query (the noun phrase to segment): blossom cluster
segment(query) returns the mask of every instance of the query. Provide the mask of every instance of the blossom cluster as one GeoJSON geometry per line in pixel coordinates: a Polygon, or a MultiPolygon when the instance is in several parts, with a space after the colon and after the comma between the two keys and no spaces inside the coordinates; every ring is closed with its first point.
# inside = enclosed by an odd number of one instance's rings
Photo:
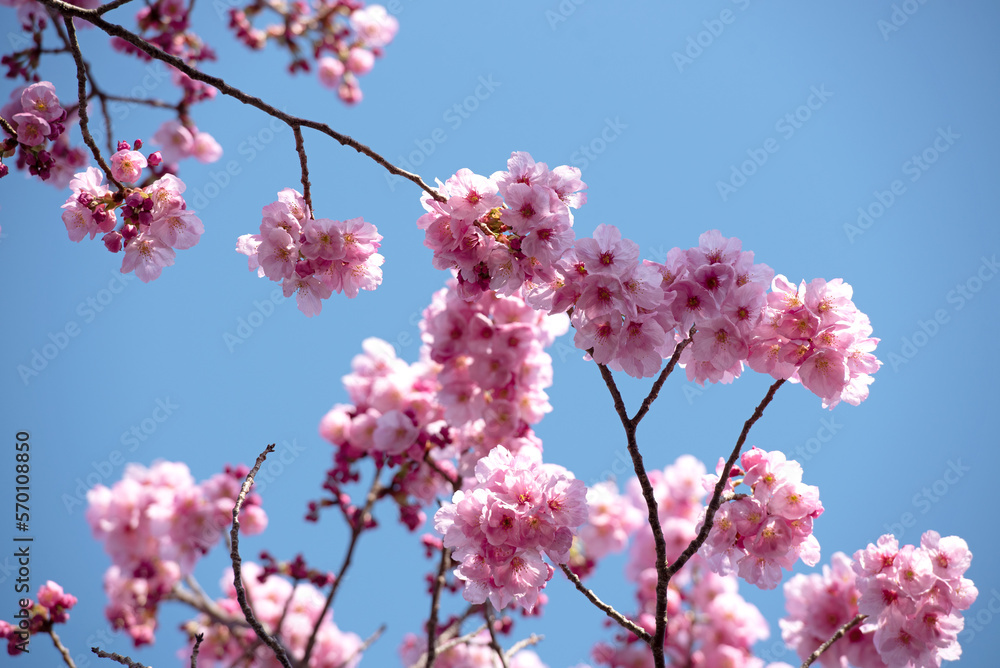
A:
{"type": "Polygon", "coordinates": [[[542,557],[546,555],[556,564],[566,563],[569,559],[574,529],[587,519],[586,486],[562,466],[542,463],[540,451],[524,447],[515,456],[502,446],[498,446],[476,464],[475,479],[470,481],[436,512],[434,520],[435,530],[442,535],[444,545],[453,550],[452,557],[459,565],[453,574],[464,583],[463,597],[471,603],[481,604],[489,599],[498,610],[514,604],[530,613],[538,603],[540,592],[555,571],[542,557]]]}
{"type": "MultiPolygon", "coordinates": [[[[752,644],[769,636],[768,625],[757,608],[743,599],[738,592],[738,581],[731,575],[719,575],[710,569],[703,556],[695,554],[667,585],[667,628],[664,648],[669,665],[724,666],[732,668],[762,668],[763,662],[752,656],[752,644]]],[[[676,560],[695,536],[703,507],[705,466],[694,457],[685,454],[663,470],[648,471],[666,544],[668,563],[676,560]]],[[[626,568],[626,576],[637,584],[638,611],[628,617],[647,632],[654,633],[657,577],[652,532],[648,524],[620,509],[626,503],[642,518],[646,518],[647,506],[637,479],[633,477],[627,485],[627,494],[619,496],[612,485],[603,485],[600,494],[601,504],[618,509],[613,513],[596,515],[603,520],[615,517],[616,533],[625,533],[632,541],[626,568]]],[[[651,667],[654,661],[649,646],[630,632],[620,631],[613,642],[600,641],[591,649],[595,664],[615,668],[628,666],[651,667]]],[[[584,543],[584,551],[591,554],[591,544],[585,537],[594,530],[589,519],[581,528],[579,534],[584,543]]],[[[591,506],[591,518],[596,517],[591,506]]]]}
{"type": "Polygon", "coordinates": [[[545,163],[535,163],[528,153],[514,152],[508,163],[508,170],[494,173],[489,179],[462,168],[438,189],[448,200],[441,202],[425,194],[420,201],[428,212],[417,220],[418,227],[426,231],[425,243],[434,253],[433,264],[438,269],[454,268],[458,270],[458,286],[463,297],[474,298],[489,290],[505,295],[517,294],[527,282],[547,282],[554,279],[551,268],[558,258],[572,246],[575,236],[572,229],[573,218],[570,208],[577,208],[587,201],[579,169],[565,166],[549,170],[545,163]]]}
{"type": "Polygon", "coordinates": [[[0,639],[7,639],[7,654],[13,656],[29,651],[28,644],[31,636],[51,629],[52,625],[67,622],[69,618],[68,611],[76,605],[78,598],[64,592],[63,588],[56,582],[49,580],[39,588],[36,603],[27,598],[26,604],[21,604],[19,612],[25,615],[12,624],[0,619],[0,639]]]}
{"type": "Polygon", "coordinates": [[[920,546],[907,545],[900,548],[897,540],[890,534],[883,535],[876,543],[854,553],[853,569],[857,577],[856,585],[860,595],[857,612],[868,616],[860,630],[873,633],[873,640],[878,653],[889,668],[938,668],[943,660],[950,661],[958,660],[962,652],[957,637],[965,625],[960,611],[968,609],[979,594],[972,581],[963,576],[971,563],[972,555],[965,541],[957,536],[941,537],[936,531],[926,531],[921,537],[920,546]]]}
{"type": "MultiPolygon", "coordinates": [[[[712,530],[702,548],[708,564],[720,574],[738,573],[744,580],[763,589],[774,589],[782,579],[782,568],[790,570],[798,559],[812,567],[820,560],[820,546],[812,532],[813,520],[823,513],[818,487],[802,484],[802,466],[779,451],[766,452],[755,447],[741,456],[741,466],[729,470],[724,493],[730,500],[721,506],[715,516],[712,530]],[[735,494],[738,476],[751,490],[751,494],[735,494]]],[[[714,488],[725,464],[720,460],[716,476],[705,476],[706,489],[714,488]]]]}
{"type": "Polygon", "coordinates": [[[518,296],[501,296],[488,291],[470,300],[462,299],[457,280],[451,279],[447,288],[438,291],[425,311],[420,326],[424,348],[421,353],[440,366],[437,375],[439,386],[436,399],[444,409],[444,417],[455,432],[454,439],[463,456],[459,470],[462,475],[470,475],[477,461],[499,443],[515,454],[524,443],[540,446],[530,427],[552,410],[544,390],[552,384],[551,357],[543,350],[569,327],[565,317],[550,317],[531,308],[518,296]]]}
{"type": "Polygon", "coordinates": [[[333,292],[344,293],[350,298],[356,297],[360,290],[373,290],[381,284],[383,256],[376,252],[382,239],[375,226],[359,218],[342,221],[327,219],[314,219],[301,194],[293,189],[287,188],[278,193],[278,200],[264,207],[259,234],[246,234],[238,239],[236,251],[249,257],[248,269],[277,282],[281,282],[285,298],[295,294],[299,309],[309,317],[320,313],[323,299],[329,298],[333,292]]]}
{"type": "Polygon", "coordinates": [[[216,161],[222,156],[222,149],[214,138],[208,133],[201,131],[191,122],[184,123],[178,120],[171,120],[163,123],[151,139],[162,146],[160,153],[163,161],[167,164],[173,165],[186,158],[193,157],[202,163],[211,163],[216,161]]]}
{"type": "Polygon", "coordinates": [[[60,188],[65,187],[73,171],[86,163],[86,156],[80,148],[70,148],[65,126],[70,122],[68,111],[61,106],[52,82],[42,81],[15,89],[12,93],[10,101],[0,109],[0,116],[15,134],[0,143],[0,178],[8,174],[10,168],[1,161],[17,153],[17,167],[26,170],[31,174],[60,188]]]}
{"type": "MultiPolygon", "coordinates": [[[[333,621],[332,609],[323,614],[326,598],[320,590],[308,582],[291,583],[283,577],[268,576],[259,564],[245,560],[242,565],[242,582],[257,619],[269,634],[274,634],[290,654],[294,664],[298,665],[304,655],[308,641],[319,620],[319,626],[313,651],[308,664],[311,668],[354,668],[361,660],[363,642],[357,634],[341,631],[333,621]]],[[[219,666],[250,665],[247,656],[248,647],[260,647],[260,662],[253,665],[277,665],[269,648],[260,644],[253,629],[237,625],[229,626],[203,615],[198,620],[189,622],[186,627],[191,637],[204,633],[198,656],[198,666],[219,666]]],[[[237,599],[232,569],[219,582],[225,597],[216,601],[216,607],[233,619],[242,620],[243,615],[237,599]]],[[[186,660],[192,655],[190,647],[179,655],[186,660]]]]}
{"type": "MultiPolygon", "coordinates": [[[[484,629],[465,642],[460,642],[436,653],[433,665],[437,668],[501,668],[502,664],[491,644],[491,638],[488,630],[484,629]]],[[[399,649],[399,655],[404,666],[412,666],[423,665],[427,647],[427,634],[417,635],[410,633],[405,636],[399,649]]],[[[506,659],[507,668],[548,668],[534,651],[523,649],[506,659]]],[[[442,645],[450,641],[451,637],[440,635],[437,642],[442,645]]]]}
{"type": "Polygon", "coordinates": [[[805,387],[823,399],[823,406],[831,408],[841,401],[856,405],[867,398],[872,377],[881,365],[873,353],[879,339],[870,337],[873,331],[868,317],[856,308],[852,300],[853,289],[839,278],[828,282],[818,278],[807,284],[803,281],[797,286],[780,275],[775,277],[762,319],[755,331],[748,364],[757,372],[801,382],[805,387]]]}
{"type": "MultiPolygon", "coordinates": [[[[145,283],[159,277],[164,267],[173,265],[176,255],[175,249],[188,249],[197,244],[204,230],[202,222],[187,206],[182,194],[186,188],[185,184],[172,174],[166,173],[145,187],[124,186],[122,190],[114,192],[103,183],[104,175],[98,168],[90,167],[85,172],[77,173],[70,183],[72,194],[63,206],[62,218],[71,240],[78,242],[88,235],[93,239],[100,231],[106,249],[114,253],[124,251],[121,273],[134,272],[145,283]],[[119,228],[116,210],[123,217],[119,228]]],[[[119,142],[118,151],[111,156],[112,177],[124,184],[134,184],[141,180],[143,168],[158,166],[161,161],[160,152],[154,152],[148,158],[138,151],[142,144],[137,139],[134,150],[126,141],[119,142]]]]}
{"type": "Polygon", "coordinates": [[[229,25],[239,40],[251,49],[260,50],[270,41],[288,49],[293,59],[288,68],[291,73],[310,70],[309,56],[315,57],[319,80],[324,86],[336,90],[341,100],[348,104],[359,103],[363,97],[358,78],[372,70],[376,58],[383,55],[383,48],[392,41],[398,30],[398,21],[380,5],[366,5],[358,0],[315,0],[312,7],[303,2],[277,4],[261,0],[252,0],[246,6],[229,9],[229,25]],[[253,22],[266,9],[280,14],[280,22],[272,24],[263,29],[254,27],[253,22]]]}
{"type": "MultiPolygon", "coordinates": [[[[358,479],[354,464],[363,457],[372,456],[390,464],[401,464],[392,485],[403,521],[412,531],[426,520],[420,506],[432,503],[436,496],[450,489],[442,475],[454,476],[455,470],[450,458],[448,430],[436,397],[436,366],[426,362],[408,364],[397,357],[390,343],[374,338],[363,341],[364,353],[354,357],[351,373],[342,379],[353,404],[337,404],[321,419],[319,434],[336,446],[333,469],[328,470],[324,487],[333,497],[321,505],[339,505],[351,521],[356,521],[358,511],[350,503],[350,498],[341,487],[358,479]]],[[[318,503],[312,502],[310,519],[316,520],[318,503]]]]}
{"type": "MultiPolygon", "coordinates": [[[[142,39],[191,66],[197,66],[202,62],[216,60],[215,52],[190,28],[192,5],[184,0],[152,0],[136,12],[137,33],[142,39]]],[[[214,87],[193,79],[172,66],[167,65],[171,74],[172,83],[181,89],[183,94],[182,100],[176,105],[178,109],[185,109],[198,102],[214,99],[217,91],[214,87]]],[[[135,56],[144,61],[152,60],[151,56],[123,38],[115,37],[110,41],[114,49],[135,56]]]]}
{"type": "MultiPolygon", "coordinates": [[[[196,485],[186,464],[158,461],[148,469],[136,464],[127,465],[123,478],[111,487],[97,485],[87,493],[88,506],[86,517],[95,538],[102,542],[113,563],[104,577],[104,586],[110,602],[104,612],[114,628],[126,630],[137,646],[153,642],[159,604],[170,597],[174,589],[184,577],[191,574],[198,559],[216,544],[232,522],[232,511],[248,470],[244,467],[230,468],[196,485]]],[[[255,493],[246,497],[241,516],[241,530],[247,534],[259,533],[266,527],[267,519],[255,493]]]]}
{"type": "MultiPolygon", "coordinates": [[[[858,613],[859,594],[851,559],[841,552],[833,553],[830,565],[823,565],[822,574],[796,574],[783,586],[788,616],[779,621],[783,641],[803,659],[807,658],[822,644],[830,639],[841,627],[855,618],[858,613]]],[[[862,626],[854,626],[848,633],[834,643],[821,656],[818,662],[827,668],[842,668],[849,664],[864,668],[881,668],[885,665],[879,656],[874,644],[872,632],[863,630],[862,626]]]]}

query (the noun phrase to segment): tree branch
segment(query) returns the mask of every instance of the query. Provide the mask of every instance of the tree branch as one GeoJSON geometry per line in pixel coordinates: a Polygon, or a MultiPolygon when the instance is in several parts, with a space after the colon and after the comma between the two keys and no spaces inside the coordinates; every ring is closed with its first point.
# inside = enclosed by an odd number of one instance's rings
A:
{"type": "Polygon", "coordinates": [[[807,668],[813,663],[836,641],[842,637],[854,627],[862,622],[867,616],[862,614],[858,614],[851,620],[842,626],[826,641],[815,650],[803,663],[801,668],[807,668]]]}
{"type": "Polygon", "coordinates": [[[245,618],[257,635],[274,653],[276,658],[284,668],[294,668],[285,650],[278,641],[267,632],[256,618],[247,600],[247,595],[242,583],[241,560],[239,553],[239,514],[256,474],[269,453],[274,452],[275,444],[269,444],[265,450],[258,456],[255,465],[247,475],[233,509],[233,522],[230,534],[231,538],[231,559],[233,564],[234,584],[238,601],[245,618]]]}
{"type": "Polygon", "coordinates": [[[440,603],[440,594],[446,580],[445,572],[450,558],[450,550],[442,544],[439,567],[432,592],[431,608],[427,631],[428,636],[427,643],[427,655],[425,668],[432,668],[436,654],[437,626],[440,603]]]}
{"type": "Polygon", "coordinates": [[[367,146],[346,135],[336,132],[327,124],[297,117],[284,112],[258,98],[228,84],[223,79],[206,74],[186,63],[181,59],[165,52],[120,25],[105,21],[97,10],[86,10],[59,0],[39,0],[40,3],[68,17],[78,17],[92,24],[109,35],[121,38],[153,58],[169,64],[193,79],[211,85],[223,94],[260,110],[292,127],[308,127],[327,135],[343,145],[349,147],[370,158],[391,173],[413,182],[432,197],[440,201],[447,201],[444,197],[424,182],[420,176],[404,170],[390,163],[383,157],[367,146]]]}
{"type": "Polygon", "coordinates": [[[638,637],[648,644],[652,638],[649,633],[629,619],[625,617],[614,608],[597,597],[593,591],[584,586],[578,576],[565,564],[559,564],[560,568],[566,576],[576,587],[583,594],[596,606],[621,626],[638,637]]]}

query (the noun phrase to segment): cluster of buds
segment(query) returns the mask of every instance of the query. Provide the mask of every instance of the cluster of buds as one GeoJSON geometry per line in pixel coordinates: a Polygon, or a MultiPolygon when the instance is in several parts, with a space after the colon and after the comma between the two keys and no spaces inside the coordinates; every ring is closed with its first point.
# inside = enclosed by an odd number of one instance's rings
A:
{"type": "Polygon", "coordinates": [[[7,176],[9,168],[1,159],[13,157],[17,153],[17,166],[44,181],[50,180],[61,188],[67,183],[67,172],[83,165],[87,161],[81,149],[70,149],[65,131],[68,117],[67,111],[61,106],[53,85],[47,81],[42,81],[14,91],[8,104],[0,108],[0,125],[10,136],[0,143],[0,177],[7,176]]]}

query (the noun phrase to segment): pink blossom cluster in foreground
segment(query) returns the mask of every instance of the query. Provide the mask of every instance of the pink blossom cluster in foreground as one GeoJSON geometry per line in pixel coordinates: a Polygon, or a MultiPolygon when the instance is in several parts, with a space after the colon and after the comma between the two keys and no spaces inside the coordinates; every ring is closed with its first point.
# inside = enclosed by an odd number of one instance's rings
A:
{"type": "Polygon", "coordinates": [[[900,548],[897,540],[890,534],[883,535],[877,543],[855,553],[853,566],[860,595],[857,611],[868,616],[860,630],[873,633],[875,647],[888,668],[938,668],[943,660],[954,661],[960,659],[961,649],[957,638],[965,623],[960,611],[968,609],[977,598],[978,592],[972,581],[963,576],[973,558],[965,541],[957,536],[942,537],[934,530],[922,534],[919,546],[907,545],[900,548]]]}
{"type": "Polygon", "coordinates": [[[469,301],[461,297],[458,283],[452,278],[446,288],[435,293],[420,322],[423,354],[438,365],[436,400],[443,406],[445,419],[453,428],[453,439],[462,454],[459,470],[462,475],[471,475],[477,461],[499,443],[515,454],[523,443],[532,442],[540,447],[529,425],[537,424],[552,409],[545,391],[552,383],[552,359],[545,351],[568,327],[565,317],[550,317],[533,309],[517,296],[504,297],[488,291],[469,301]]]}
{"type": "Polygon", "coordinates": [[[290,72],[309,71],[312,67],[307,55],[314,56],[320,82],[325,86],[336,90],[341,100],[349,105],[361,102],[362,94],[358,78],[372,70],[376,58],[383,56],[383,48],[392,41],[398,30],[398,21],[380,5],[366,5],[356,0],[314,0],[311,6],[305,2],[278,4],[252,0],[246,6],[229,9],[229,25],[239,40],[252,49],[263,49],[269,41],[289,50],[293,58],[288,68],[290,72]],[[262,29],[253,26],[254,21],[265,10],[277,12],[279,21],[262,29]]]}
{"type": "Polygon", "coordinates": [[[335,405],[320,422],[320,434],[335,446],[334,463],[323,486],[332,496],[311,506],[310,519],[316,519],[320,505],[348,508],[341,486],[357,480],[357,463],[365,456],[398,468],[393,481],[402,520],[413,530],[426,520],[420,506],[431,504],[436,496],[449,493],[455,477],[472,475],[478,460],[499,444],[516,454],[523,445],[541,449],[541,442],[530,429],[550,408],[545,390],[552,382],[551,358],[543,351],[566,326],[565,319],[553,318],[529,308],[521,298],[485,294],[470,303],[457,296],[454,281],[435,294],[420,324],[423,343],[420,360],[410,365],[397,357],[391,344],[372,338],[363,342],[364,353],[353,358],[352,372],[343,379],[352,403],[335,405]]]}
{"type": "MultiPolygon", "coordinates": [[[[104,576],[104,587],[109,600],[105,613],[113,628],[127,631],[137,646],[153,642],[159,604],[168,599],[184,577],[191,574],[198,559],[214,546],[231,525],[233,508],[248,471],[245,467],[230,468],[196,485],[186,464],[158,461],[149,469],[136,464],[127,465],[123,478],[110,488],[99,484],[87,493],[88,506],[86,517],[94,536],[102,543],[113,563],[104,576]]],[[[267,519],[256,494],[249,494],[241,515],[241,530],[248,535],[258,533],[266,527],[267,519]]]]}
{"type": "Polygon", "coordinates": [[[514,604],[531,613],[537,603],[539,594],[555,571],[543,558],[543,554],[557,564],[566,563],[569,559],[574,530],[587,518],[586,486],[562,466],[542,463],[540,451],[525,446],[515,456],[500,445],[476,464],[475,479],[454,494],[451,503],[444,504],[435,515],[435,530],[443,536],[444,546],[453,549],[452,558],[461,565],[453,572],[464,584],[463,597],[471,603],[484,603],[488,598],[498,610],[514,604]]]}
{"type": "MultiPolygon", "coordinates": [[[[188,208],[182,194],[187,186],[179,179],[168,172],[143,188],[126,185],[123,190],[114,192],[103,181],[105,176],[99,169],[92,167],[75,175],[70,184],[73,193],[63,206],[62,218],[71,240],[78,242],[89,235],[92,240],[99,233],[103,233],[102,240],[108,251],[115,253],[124,251],[121,272],[128,273],[133,271],[142,282],[149,282],[159,277],[164,267],[173,265],[176,255],[175,249],[188,249],[197,244],[204,231],[202,221],[188,208]]],[[[141,180],[143,169],[160,165],[159,151],[147,157],[138,151],[142,144],[137,140],[135,151],[127,142],[121,141],[117,152],[110,157],[112,176],[123,184],[135,184],[141,180]]]]}
{"type": "Polygon", "coordinates": [[[0,142],[0,179],[8,174],[9,168],[1,159],[11,157],[17,152],[16,166],[62,189],[68,184],[70,175],[86,163],[86,157],[82,149],[69,147],[66,125],[70,122],[67,112],[61,105],[51,82],[42,81],[12,90],[10,101],[0,109],[0,115],[14,130],[15,134],[0,142]]]}
{"type": "MultiPolygon", "coordinates": [[[[724,493],[730,500],[721,506],[715,516],[712,530],[702,548],[707,563],[719,574],[738,573],[744,580],[763,589],[773,589],[782,581],[782,568],[789,571],[799,559],[809,566],[815,566],[820,560],[820,546],[813,533],[813,520],[823,513],[818,487],[802,484],[802,466],[779,451],[766,452],[755,447],[741,455],[741,465],[728,472],[724,493]],[[751,494],[736,494],[735,488],[738,476],[751,490],[751,494]]],[[[714,475],[705,478],[706,489],[712,490],[720,477],[714,475]]],[[[725,464],[720,458],[717,475],[725,464]]]]}
{"type": "Polygon", "coordinates": [[[68,611],[76,605],[77,601],[75,596],[66,593],[58,583],[49,580],[39,588],[36,603],[30,599],[19,599],[27,604],[19,606],[18,614],[25,615],[15,619],[13,624],[0,619],[0,639],[7,639],[7,654],[13,656],[30,651],[28,648],[31,636],[50,630],[53,624],[66,623],[69,619],[68,611]]]}
{"type": "MultiPolygon", "coordinates": [[[[354,668],[361,660],[362,639],[355,634],[341,631],[334,622],[332,609],[323,615],[326,596],[312,584],[305,582],[292,583],[277,575],[266,576],[260,565],[244,561],[242,565],[242,581],[248,598],[252,603],[256,618],[271,635],[277,632],[277,637],[296,664],[304,655],[307,643],[318,620],[322,619],[309,663],[310,668],[354,668]]],[[[185,626],[190,635],[205,634],[198,656],[198,666],[221,666],[250,665],[246,658],[248,649],[255,647],[253,666],[278,665],[271,650],[260,643],[253,629],[240,625],[231,627],[216,623],[203,614],[197,621],[190,622],[185,626]]],[[[232,568],[220,581],[220,587],[225,597],[215,602],[217,607],[235,619],[244,619],[237,599],[232,568]]],[[[193,645],[178,653],[182,661],[189,661],[193,645]]]]}
{"type": "Polygon", "coordinates": [[[586,202],[579,170],[565,166],[551,169],[518,151],[508,160],[508,169],[486,178],[463,168],[439,188],[445,203],[424,195],[421,201],[427,211],[416,223],[425,233],[425,245],[433,251],[434,267],[456,269],[460,296],[472,300],[490,289],[504,295],[521,294],[530,306],[551,313],[571,312],[575,344],[598,362],[636,377],[652,377],[693,330],[693,338],[679,359],[690,380],[728,383],[740,375],[745,365],[774,377],[802,383],[831,408],[842,400],[855,405],[867,397],[867,388],[881,363],[872,354],[877,343],[867,317],[851,302],[852,289],[840,279],[816,279],[797,288],[764,264],[754,263],[754,253],[742,250],[741,242],[713,230],[703,233],[696,248],[670,250],[663,263],[640,259],[639,247],[612,225],[599,225],[591,238],[575,239],[571,210],[586,202]]]}
{"type": "Polygon", "coordinates": [[[323,299],[330,297],[333,292],[343,292],[350,298],[356,297],[360,290],[373,290],[381,283],[383,256],[377,253],[382,239],[375,226],[359,218],[342,221],[313,218],[301,194],[293,189],[287,188],[278,193],[278,200],[264,207],[259,234],[246,234],[238,239],[236,251],[249,257],[249,269],[282,284],[284,295],[288,297],[295,293],[299,309],[309,317],[320,313],[323,299]]]}

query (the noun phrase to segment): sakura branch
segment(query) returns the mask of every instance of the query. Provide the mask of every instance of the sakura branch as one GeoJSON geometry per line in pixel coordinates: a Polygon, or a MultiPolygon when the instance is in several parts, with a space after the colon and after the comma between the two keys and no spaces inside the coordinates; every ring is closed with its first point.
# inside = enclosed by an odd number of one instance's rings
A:
{"type": "Polygon", "coordinates": [[[844,636],[853,628],[862,623],[867,616],[859,614],[839,628],[828,640],[821,645],[811,654],[806,659],[802,664],[800,668],[807,668],[820,658],[821,655],[829,649],[832,644],[844,636]]]}
{"type": "Polygon", "coordinates": [[[256,97],[230,85],[221,79],[204,73],[175,55],[169,54],[121,26],[104,20],[98,10],[86,10],[59,0],[38,0],[42,4],[67,17],[75,17],[85,20],[109,35],[123,40],[148,56],[172,66],[191,79],[208,85],[225,95],[256,108],[286,124],[293,129],[307,127],[322,133],[368,157],[392,174],[410,180],[432,197],[439,198],[439,194],[422,180],[419,176],[398,168],[367,146],[346,135],[336,132],[327,124],[301,118],[288,114],[256,97]]]}
{"type": "Polygon", "coordinates": [[[232,528],[230,532],[230,538],[232,547],[230,555],[233,566],[233,582],[239,604],[244,616],[259,639],[271,649],[277,659],[284,668],[293,668],[290,660],[284,648],[278,641],[268,633],[257,619],[247,599],[247,595],[242,582],[242,560],[239,553],[239,534],[240,522],[239,515],[253,482],[254,477],[268,454],[274,452],[275,444],[270,444],[257,458],[254,466],[247,475],[232,511],[232,528]]]}

